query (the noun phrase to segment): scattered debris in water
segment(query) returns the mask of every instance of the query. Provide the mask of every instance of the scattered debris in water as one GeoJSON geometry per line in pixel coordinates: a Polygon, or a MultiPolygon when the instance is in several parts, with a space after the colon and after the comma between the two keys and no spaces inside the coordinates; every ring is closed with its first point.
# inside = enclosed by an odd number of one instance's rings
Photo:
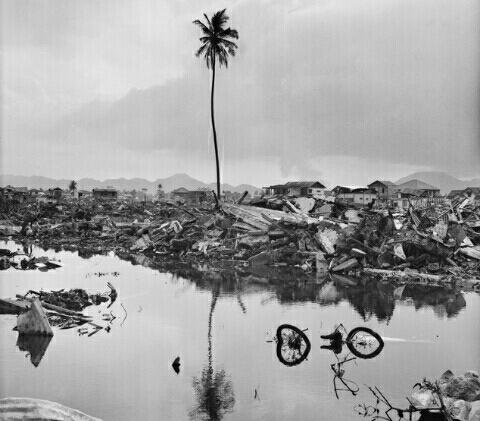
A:
{"type": "Polygon", "coordinates": [[[176,374],[179,374],[180,370],[180,357],[177,356],[173,362],[172,365],[172,367],[176,374]]]}

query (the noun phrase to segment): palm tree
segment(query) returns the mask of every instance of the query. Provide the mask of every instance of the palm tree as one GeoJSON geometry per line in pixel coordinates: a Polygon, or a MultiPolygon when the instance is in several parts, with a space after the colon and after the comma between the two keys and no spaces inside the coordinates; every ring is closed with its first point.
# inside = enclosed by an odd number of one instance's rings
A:
{"type": "Polygon", "coordinates": [[[69,189],[72,193],[73,192],[76,190],[77,186],[77,182],[74,180],[72,180],[69,185],[69,189]]]}
{"type": "Polygon", "coordinates": [[[220,199],[220,173],[217,140],[214,117],[214,90],[216,62],[218,61],[219,67],[223,66],[228,67],[228,56],[235,56],[235,50],[239,47],[230,39],[238,39],[238,32],[233,29],[224,27],[229,18],[225,13],[226,9],[224,9],[215,13],[210,19],[204,14],[206,21],[205,23],[197,19],[193,23],[199,26],[203,34],[199,39],[202,44],[196,53],[196,57],[203,56],[205,59],[207,67],[212,69],[211,98],[211,121],[213,133],[216,162],[217,194],[218,201],[220,199]]]}

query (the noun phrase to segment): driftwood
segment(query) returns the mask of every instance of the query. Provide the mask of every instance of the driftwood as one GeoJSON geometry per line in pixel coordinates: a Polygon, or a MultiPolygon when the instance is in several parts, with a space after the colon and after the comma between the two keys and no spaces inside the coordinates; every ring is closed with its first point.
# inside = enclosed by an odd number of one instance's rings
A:
{"type": "MultiPolygon", "coordinates": [[[[78,319],[82,319],[86,321],[90,320],[92,318],[89,316],[85,316],[84,314],[51,304],[44,301],[41,301],[42,306],[47,309],[52,310],[62,315],[73,317],[78,319]]],[[[27,300],[31,302],[35,299],[28,298],[24,298],[23,296],[17,294],[17,298],[23,299],[27,300]]]]}

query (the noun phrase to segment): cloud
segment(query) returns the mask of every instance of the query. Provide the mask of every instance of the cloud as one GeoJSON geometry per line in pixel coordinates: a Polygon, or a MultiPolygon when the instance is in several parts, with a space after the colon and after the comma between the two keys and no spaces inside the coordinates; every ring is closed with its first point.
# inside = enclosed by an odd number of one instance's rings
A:
{"type": "MultiPolygon", "coordinates": [[[[216,121],[226,172],[244,162],[245,170],[261,177],[261,169],[249,169],[249,160],[269,168],[276,166],[278,177],[335,178],[323,170],[327,158],[348,157],[353,180],[366,173],[366,163],[382,162],[391,164],[392,169],[432,169],[449,171],[458,176],[479,175],[480,150],[479,105],[479,54],[476,44],[479,34],[479,4],[473,1],[415,0],[315,1],[261,2],[249,0],[228,4],[232,24],[240,33],[238,56],[232,58],[229,69],[218,71],[216,85],[216,121]]],[[[193,56],[198,35],[190,21],[204,11],[216,10],[216,3],[207,2],[191,7],[190,3],[144,2],[142,7],[122,2],[114,7],[107,2],[96,14],[90,2],[53,12],[49,1],[36,1],[52,30],[46,29],[32,11],[22,29],[9,28],[10,37],[1,47],[7,51],[7,74],[5,86],[9,94],[3,105],[6,127],[4,142],[29,144],[29,140],[96,147],[99,155],[109,154],[113,148],[148,157],[164,152],[169,156],[195,155],[206,165],[211,156],[206,150],[210,133],[209,98],[210,76],[202,61],[193,56]],[[24,125],[26,111],[32,115],[32,103],[44,109],[32,124],[24,125]],[[60,76],[65,85],[55,84],[56,66],[70,74],[60,76]],[[30,68],[35,60],[39,66],[39,73],[30,68]],[[48,65],[40,58],[45,53],[48,65]],[[82,75],[90,65],[93,70],[82,75]]]]}

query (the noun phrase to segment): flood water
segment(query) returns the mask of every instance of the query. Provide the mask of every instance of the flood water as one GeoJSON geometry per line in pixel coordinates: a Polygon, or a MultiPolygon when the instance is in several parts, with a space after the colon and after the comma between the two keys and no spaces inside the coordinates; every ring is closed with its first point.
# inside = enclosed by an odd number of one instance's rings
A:
{"type": "MultiPolygon", "coordinates": [[[[77,329],[61,330],[54,328],[54,336],[49,343],[17,344],[16,315],[0,315],[0,397],[31,397],[52,400],[106,420],[293,420],[349,420],[362,419],[354,409],[358,403],[373,403],[373,397],[364,385],[378,386],[392,402],[407,407],[406,397],[414,384],[424,378],[437,378],[448,368],[456,373],[479,369],[480,343],[479,315],[480,296],[475,293],[444,294],[440,289],[408,286],[402,290],[394,290],[388,285],[356,285],[347,279],[339,278],[334,281],[298,279],[285,273],[276,274],[268,271],[241,276],[225,272],[183,271],[181,276],[156,270],[149,260],[139,256],[132,263],[111,255],[82,258],[77,253],[33,250],[34,255],[56,257],[64,267],[46,272],[9,269],[0,273],[0,292],[2,297],[12,297],[30,290],[83,288],[92,293],[108,290],[105,283],[111,282],[119,292],[118,299],[110,309],[116,317],[109,333],[103,330],[90,337],[78,334],[77,329]],[[344,365],[344,378],[356,383],[361,390],[354,396],[349,391],[338,391],[338,400],[335,394],[331,364],[337,361],[334,352],[319,348],[326,343],[319,335],[331,332],[340,322],[349,330],[358,326],[367,326],[384,337],[385,347],[375,359],[356,359],[344,365]],[[291,368],[277,359],[275,338],[276,328],[285,322],[303,329],[311,344],[311,350],[306,360],[291,368]],[[29,346],[42,357],[37,366],[32,363],[27,351],[29,346]],[[181,364],[178,375],[172,368],[171,363],[179,355],[181,364]]],[[[90,306],[85,311],[98,317],[106,308],[90,306]]],[[[0,243],[0,247],[17,247],[11,243],[0,243]]],[[[341,357],[349,352],[344,348],[341,357]]]]}

